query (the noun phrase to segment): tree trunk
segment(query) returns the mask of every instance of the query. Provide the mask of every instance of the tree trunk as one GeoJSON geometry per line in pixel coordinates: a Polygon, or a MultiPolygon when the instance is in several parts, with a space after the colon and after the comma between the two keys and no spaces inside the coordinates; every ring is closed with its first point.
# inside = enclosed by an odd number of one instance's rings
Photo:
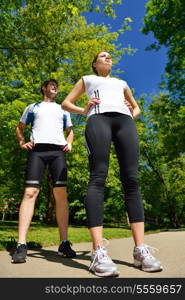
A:
{"type": "Polygon", "coordinates": [[[176,229],[180,228],[180,223],[177,215],[174,211],[174,213],[170,215],[170,222],[172,227],[176,229]]]}
{"type": "Polygon", "coordinates": [[[0,221],[5,221],[5,217],[6,213],[4,212],[3,211],[2,220],[0,221]]]}

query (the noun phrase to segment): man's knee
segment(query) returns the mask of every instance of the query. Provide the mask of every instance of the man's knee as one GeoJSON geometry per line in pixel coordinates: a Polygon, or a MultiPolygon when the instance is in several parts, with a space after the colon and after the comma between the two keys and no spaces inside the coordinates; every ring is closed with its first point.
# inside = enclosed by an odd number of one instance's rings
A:
{"type": "Polygon", "coordinates": [[[67,193],[67,187],[65,186],[60,186],[58,187],[54,186],[53,189],[53,193],[56,194],[63,194],[67,193]]]}
{"type": "Polygon", "coordinates": [[[31,188],[26,188],[24,194],[24,200],[35,200],[39,192],[39,189],[37,188],[33,188],[29,187],[31,188]]]}
{"type": "Polygon", "coordinates": [[[62,187],[53,187],[53,192],[55,200],[58,201],[58,200],[61,201],[65,201],[63,200],[67,201],[67,190],[66,186],[62,187]]]}

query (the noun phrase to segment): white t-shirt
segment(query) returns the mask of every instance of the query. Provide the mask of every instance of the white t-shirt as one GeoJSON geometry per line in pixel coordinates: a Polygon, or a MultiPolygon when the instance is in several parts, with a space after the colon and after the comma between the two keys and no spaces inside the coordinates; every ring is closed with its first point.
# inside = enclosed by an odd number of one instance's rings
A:
{"type": "Polygon", "coordinates": [[[61,106],[55,102],[49,102],[41,101],[43,102],[31,104],[27,106],[20,120],[20,121],[26,125],[31,124],[31,133],[30,140],[34,142],[35,144],[40,143],[46,143],[58,145],[66,145],[68,141],[66,141],[63,133],[64,129],[72,126],[72,124],[69,112],[62,110],[61,106]]]}
{"type": "Polygon", "coordinates": [[[85,86],[85,90],[88,97],[90,99],[95,97],[95,91],[97,94],[97,90],[98,90],[101,103],[92,107],[87,115],[87,117],[97,113],[112,112],[116,112],[124,114],[126,114],[132,117],[130,110],[124,102],[125,97],[124,96],[124,90],[127,84],[125,81],[118,79],[114,77],[110,77],[106,78],[101,76],[93,75],[82,76],[85,86]]]}

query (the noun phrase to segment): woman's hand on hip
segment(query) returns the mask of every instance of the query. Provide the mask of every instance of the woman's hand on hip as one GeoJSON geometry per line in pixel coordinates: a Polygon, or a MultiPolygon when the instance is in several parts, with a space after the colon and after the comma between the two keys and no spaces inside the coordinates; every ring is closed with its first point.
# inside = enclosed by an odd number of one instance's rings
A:
{"type": "Polygon", "coordinates": [[[100,102],[99,98],[91,98],[88,103],[84,109],[84,114],[87,114],[92,107],[100,103],[101,101],[100,102]]]}
{"type": "Polygon", "coordinates": [[[130,102],[125,99],[124,102],[129,109],[132,115],[133,115],[133,108],[130,102]]]}
{"type": "Polygon", "coordinates": [[[140,111],[139,107],[135,107],[132,112],[132,114],[133,118],[137,118],[141,113],[141,109],[140,111]]]}

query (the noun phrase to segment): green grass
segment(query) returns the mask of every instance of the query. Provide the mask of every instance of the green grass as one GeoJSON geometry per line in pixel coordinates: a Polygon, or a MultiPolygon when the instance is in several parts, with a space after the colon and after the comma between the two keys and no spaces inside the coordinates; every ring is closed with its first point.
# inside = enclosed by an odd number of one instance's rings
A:
{"type": "MultiPolygon", "coordinates": [[[[41,223],[32,222],[28,234],[27,241],[29,248],[40,248],[46,246],[58,245],[59,241],[59,235],[57,226],[51,226],[40,224],[41,223]]],[[[17,236],[18,236],[17,232],[18,224],[16,221],[7,221],[1,222],[0,220],[0,250],[9,250],[16,245],[17,241],[17,236]]],[[[68,239],[74,243],[87,242],[91,241],[87,227],[79,226],[70,226],[68,232],[68,239]]],[[[115,238],[119,238],[130,237],[131,233],[130,229],[126,229],[117,227],[111,227],[104,227],[104,238],[111,239],[115,238]]]]}

